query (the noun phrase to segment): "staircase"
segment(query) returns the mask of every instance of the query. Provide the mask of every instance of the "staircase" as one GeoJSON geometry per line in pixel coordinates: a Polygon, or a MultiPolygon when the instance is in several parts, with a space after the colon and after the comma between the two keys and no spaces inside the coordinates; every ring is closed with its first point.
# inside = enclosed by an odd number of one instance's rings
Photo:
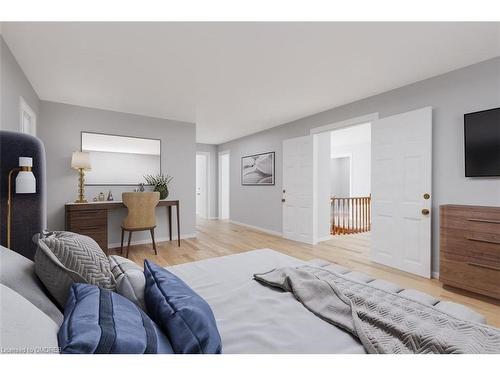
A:
{"type": "Polygon", "coordinates": [[[331,211],[332,215],[331,220],[331,234],[336,235],[355,234],[370,231],[371,227],[371,195],[367,197],[351,197],[347,198],[335,197],[331,197],[331,211]]]}

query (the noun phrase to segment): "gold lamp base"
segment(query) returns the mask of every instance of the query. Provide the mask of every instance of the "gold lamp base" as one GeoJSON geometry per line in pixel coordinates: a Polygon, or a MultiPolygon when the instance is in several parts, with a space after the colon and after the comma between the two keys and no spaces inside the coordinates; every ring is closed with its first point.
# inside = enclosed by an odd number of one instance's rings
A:
{"type": "Polygon", "coordinates": [[[87,203],[87,201],[84,196],[84,169],[80,168],[79,169],[79,184],[78,199],[74,201],[76,202],[74,203],[87,203]]]}

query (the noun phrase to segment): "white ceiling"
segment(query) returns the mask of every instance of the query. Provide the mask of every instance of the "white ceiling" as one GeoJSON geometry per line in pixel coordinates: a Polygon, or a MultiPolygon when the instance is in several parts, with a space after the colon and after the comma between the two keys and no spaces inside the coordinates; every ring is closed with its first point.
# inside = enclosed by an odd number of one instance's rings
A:
{"type": "Polygon", "coordinates": [[[500,55],[500,23],[4,23],[2,34],[41,99],[46,100],[192,122],[197,122],[197,142],[217,144],[334,107],[500,55]]]}

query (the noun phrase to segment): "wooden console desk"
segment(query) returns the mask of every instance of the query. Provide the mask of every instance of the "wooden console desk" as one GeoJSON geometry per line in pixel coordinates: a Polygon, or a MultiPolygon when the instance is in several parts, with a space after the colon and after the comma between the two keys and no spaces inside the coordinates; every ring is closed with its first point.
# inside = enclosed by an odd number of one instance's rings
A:
{"type": "MultiPolygon", "coordinates": [[[[122,208],[126,208],[122,201],[102,201],[98,202],[78,203],[67,203],[65,206],[65,230],[89,236],[95,240],[106,253],[108,246],[108,211],[112,209],[122,208]]],[[[168,227],[170,241],[172,241],[172,207],[176,206],[177,232],[177,236],[178,246],[180,246],[180,235],[179,204],[179,200],[160,200],[157,206],[163,206],[167,207],[168,227]]]]}

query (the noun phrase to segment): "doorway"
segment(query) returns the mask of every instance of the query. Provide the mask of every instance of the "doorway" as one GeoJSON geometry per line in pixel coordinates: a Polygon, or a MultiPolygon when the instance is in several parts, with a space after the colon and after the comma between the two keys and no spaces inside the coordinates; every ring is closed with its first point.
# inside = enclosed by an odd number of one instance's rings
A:
{"type": "Polygon", "coordinates": [[[219,153],[219,219],[226,220],[230,218],[230,155],[229,151],[224,151],[219,153]]]}
{"type": "MultiPolygon", "coordinates": [[[[347,220],[348,225],[361,217],[363,225],[368,225],[370,244],[370,259],[374,262],[428,278],[431,272],[432,142],[432,107],[427,107],[379,119],[376,113],[312,129],[309,135],[283,141],[283,234],[286,238],[313,244],[327,238],[333,210],[337,208],[339,220],[347,220]],[[369,169],[356,167],[355,155],[351,152],[350,195],[334,203],[331,194],[332,183],[330,179],[332,156],[346,156],[334,154],[347,152],[334,144],[330,148],[329,138],[332,131],[338,131],[335,138],[339,140],[341,132],[360,124],[370,126],[369,146],[362,154],[368,162],[369,169]]],[[[359,140],[357,136],[351,134],[347,140],[359,140]]],[[[351,234],[352,227],[340,234],[351,234]]],[[[367,234],[358,232],[358,236],[367,234]]]]}
{"type": "Polygon", "coordinates": [[[209,154],[202,152],[197,152],[196,155],[196,215],[202,218],[208,218],[209,204],[208,193],[209,187],[208,183],[209,179],[209,166],[208,162],[209,158],[209,154]]]}
{"type": "Polygon", "coordinates": [[[371,123],[364,123],[330,131],[331,141],[330,177],[331,189],[331,215],[330,222],[332,235],[352,235],[370,231],[371,223],[370,211],[371,183],[371,123]]]}

